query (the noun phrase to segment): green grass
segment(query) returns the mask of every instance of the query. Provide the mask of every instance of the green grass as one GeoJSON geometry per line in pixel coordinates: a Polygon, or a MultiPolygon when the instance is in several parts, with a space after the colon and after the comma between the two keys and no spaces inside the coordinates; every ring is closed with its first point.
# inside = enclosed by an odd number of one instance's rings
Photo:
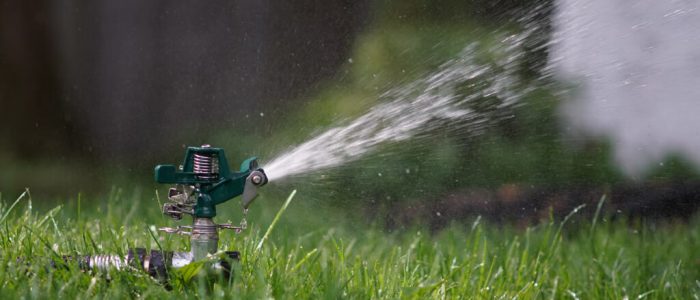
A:
{"type": "MultiPolygon", "coordinates": [[[[137,192],[127,194],[115,188],[107,197],[92,199],[72,199],[52,209],[45,203],[37,206],[26,193],[12,206],[15,199],[0,201],[0,291],[4,299],[33,298],[183,298],[272,298],[295,299],[379,298],[570,299],[691,299],[700,296],[700,232],[696,221],[687,224],[641,225],[637,222],[609,221],[601,215],[595,222],[580,220],[574,212],[568,221],[552,221],[525,230],[481,223],[455,224],[435,234],[421,227],[391,232],[384,231],[379,226],[363,223],[357,209],[344,212],[326,206],[321,202],[300,192],[283,213],[278,214],[286,197],[268,194],[253,205],[248,219],[249,230],[240,235],[225,232],[220,239],[224,249],[240,249],[243,258],[235,268],[237,272],[233,281],[204,282],[200,280],[178,284],[170,291],[144,273],[112,271],[108,274],[81,272],[73,266],[57,269],[45,268],[51,257],[67,254],[122,253],[130,247],[141,246],[183,250],[187,239],[154,233],[151,226],[173,225],[171,221],[160,216],[156,197],[137,192]],[[276,219],[276,226],[269,226],[276,219]]],[[[234,203],[220,207],[218,222],[241,217],[234,203]]]]}

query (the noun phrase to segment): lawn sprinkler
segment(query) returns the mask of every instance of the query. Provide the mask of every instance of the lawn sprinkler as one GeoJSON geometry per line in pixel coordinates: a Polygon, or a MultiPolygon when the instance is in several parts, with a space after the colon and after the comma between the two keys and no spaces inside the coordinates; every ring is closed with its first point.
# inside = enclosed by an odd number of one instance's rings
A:
{"type": "Polygon", "coordinates": [[[188,147],[182,164],[178,168],[173,165],[159,165],[155,167],[155,180],[159,183],[176,185],[168,191],[169,202],[163,205],[162,212],[173,219],[180,221],[185,213],[193,217],[192,225],[159,228],[166,233],[190,236],[190,252],[184,252],[151,250],[150,252],[142,248],[130,249],[125,257],[118,255],[102,255],[84,256],[77,260],[81,268],[88,270],[97,270],[135,268],[144,270],[154,277],[166,278],[168,270],[181,268],[193,262],[202,260],[217,252],[222,258],[211,263],[211,268],[217,271],[223,271],[224,275],[230,276],[230,260],[239,260],[239,252],[235,251],[218,252],[219,230],[229,229],[238,234],[246,228],[246,217],[248,208],[257,195],[257,187],[267,184],[267,177],[262,168],[259,168],[255,156],[242,162],[239,173],[231,171],[223,149],[203,145],[199,147],[188,147]],[[240,195],[243,215],[240,225],[226,224],[217,224],[212,220],[216,215],[216,206],[240,195]]]}

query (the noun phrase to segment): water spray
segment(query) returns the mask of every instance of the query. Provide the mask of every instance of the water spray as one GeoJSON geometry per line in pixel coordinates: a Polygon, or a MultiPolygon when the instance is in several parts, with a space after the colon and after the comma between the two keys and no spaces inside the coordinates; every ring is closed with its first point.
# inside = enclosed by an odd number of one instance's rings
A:
{"type": "Polygon", "coordinates": [[[255,157],[244,160],[238,172],[231,171],[223,149],[204,145],[200,147],[188,147],[182,164],[178,167],[171,165],[159,165],[155,167],[155,180],[159,183],[176,185],[168,191],[169,202],[163,205],[162,213],[176,220],[181,220],[185,214],[192,216],[192,225],[158,228],[165,233],[189,236],[191,251],[187,252],[150,250],[150,252],[143,248],[130,249],[125,257],[118,255],[96,255],[76,257],[63,257],[67,261],[78,261],[79,267],[84,270],[133,269],[143,270],[155,277],[166,278],[169,270],[182,268],[193,262],[209,258],[214,254],[220,255],[209,264],[212,270],[222,272],[228,278],[231,268],[230,262],[238,260],[240,255],[238,251],[222,251],[218,250],[219,231],[227,229],[239,233],[246,229],[246,217],[248,208],[257,195],[257,188],[266,184],[268,180],[264,171],[259,166],[255,157]],[[240,195],[243,217],[239,225],[215,223],[213,219],[216,215],[216,206],[240,195]]]}

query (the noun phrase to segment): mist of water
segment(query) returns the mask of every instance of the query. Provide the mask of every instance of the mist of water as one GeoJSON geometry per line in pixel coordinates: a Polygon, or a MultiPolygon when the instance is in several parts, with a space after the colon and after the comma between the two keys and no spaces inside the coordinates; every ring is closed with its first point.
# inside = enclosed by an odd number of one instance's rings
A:
{"type": "Polygon", "coordinates": [[[283,153],[264,166],[271,182],[290,176],[336,167],[358,159],[378,149],[381,145],[404,141],[423,133],[439,129],[442,126],[459,126],[466,131],[478,128],[492,121],[495,116],[481,113],[473,108],[473,102],[486,98],[495,99],[492,109],[502,109],[516,105],[521,97],[528,89],[523,87],[517,74],[517,63],[523,55],[522,46],[530,31],[521,34],[506,36],[501,39],[500,44],[486,50],[500,58],[495,61],[485,63],[478,55],[485,50],[476,44],[467,46],[458,57],[445,62],[435,71],[414,82],[392,89],[380,96],[379,103],[364,114],[353,120],[346,121],[319,134],[283,153]]]}
{"type": "Polygon", "coordinates": [[[568,82],[580,84],[575,97],[563,103],[562,112],[570,127],[577,133],[608,137],[614,147],[616,160],[627,174],[636,175],[644,172],[651,166],[660,165],[668,154],[681,154],[700,166],[700,120],[697,116],[700,111],[700,50],[700,1],[662,1],[558,0],[553,21],[554,38],[550,48],[551,63],[558,75],[568,82]]]}

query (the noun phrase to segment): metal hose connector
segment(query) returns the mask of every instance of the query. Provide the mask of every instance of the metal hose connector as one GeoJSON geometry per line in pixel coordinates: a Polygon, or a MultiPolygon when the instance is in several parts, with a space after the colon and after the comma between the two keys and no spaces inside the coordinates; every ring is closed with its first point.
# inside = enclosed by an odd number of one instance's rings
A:
{"type": "Polygon", "coordinates": [[[106,271],[113,268],[119,270],[120,270],[128,266],[128,258],[123,258],[118,255],[94,255],[89,257],[89,261],[88,266],[91,269],[95,270],[106,271]]]}

